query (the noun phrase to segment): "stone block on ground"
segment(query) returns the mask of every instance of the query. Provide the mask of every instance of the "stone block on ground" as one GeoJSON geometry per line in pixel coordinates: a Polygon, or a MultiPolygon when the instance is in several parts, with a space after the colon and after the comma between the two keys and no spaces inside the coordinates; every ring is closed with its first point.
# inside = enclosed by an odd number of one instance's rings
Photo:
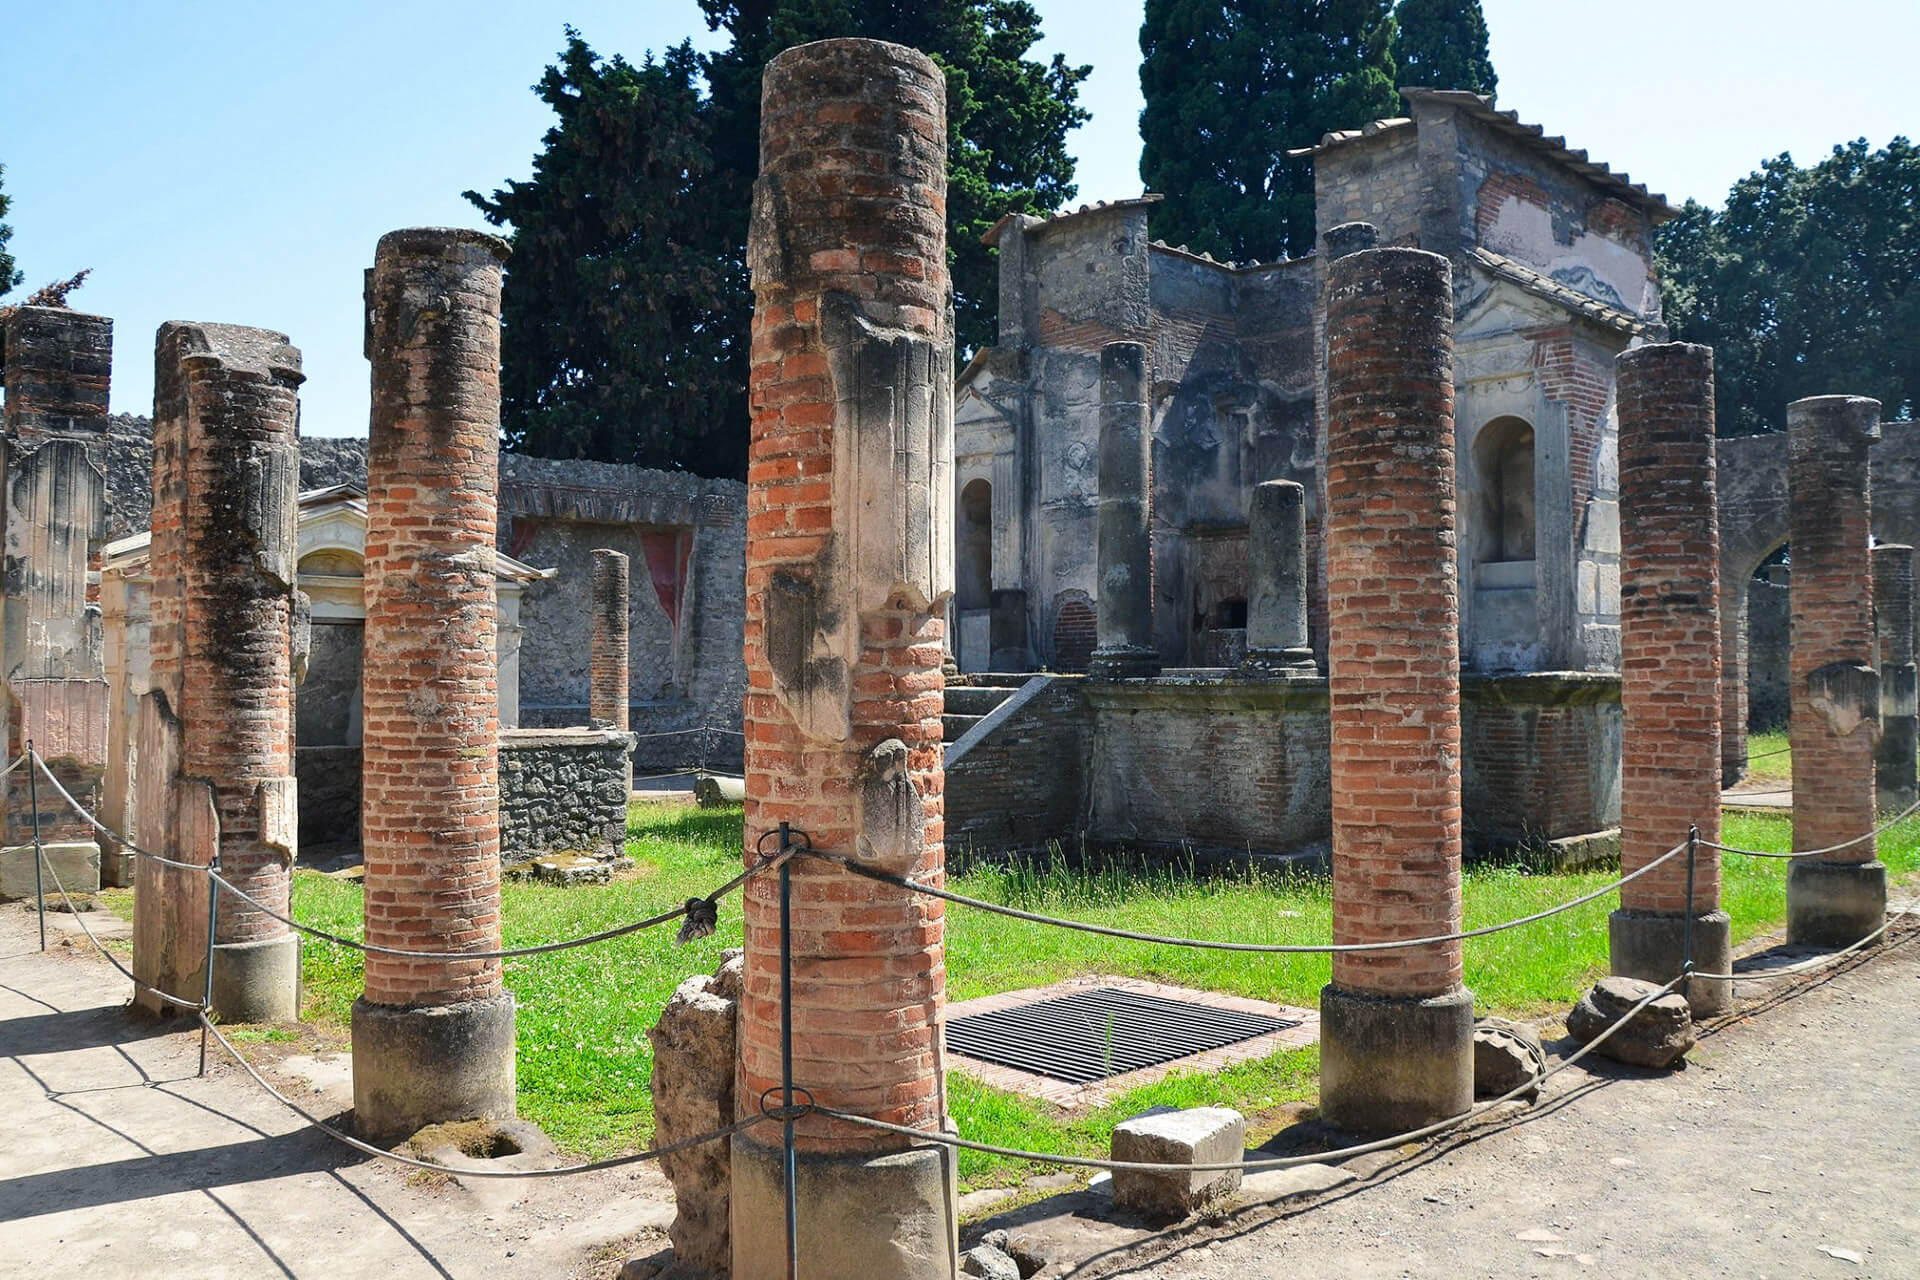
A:
{"type": "MultiPolygon", "coordinates": [[[[714,975],[699,975],[682,982],[647,1035],[655,1057],[650,1089],[655,1111],[657,1142],[666,1145],[730,1124],[734,1118],[734,1084],[737,1006],[742,982],[742,952],[733,948],[714,975]]],[[[722,1139],[662,1157],[661,1167],[675,1189],[676,1217],[669,1231],[677,1267],[724,1274],[732,1264],[729,1219],[731,1188],[730,1143],[722,1139]]]]}
{"type": "MultiPolygon", "coordinates": [[[[1654,1000],[1598,1046],[1596,1052],[1620,1062],[1665,1070],[1679,1063],[1696,1042],[1693,1023],[1686,997],[1671,991],[1654,1000]]],[[[1591,1042],[1640,1002],[1659,990],[1659,985],[1636,979],[1615,976],[1604,978],[1582,997],[1567,1018],[1568,1033],[1583,1044],[1591,1042]]]]}
{"type": "MultiPolygon", "coordinates": [[[[1500,1097],[1531,1082],[1544,1067],[1544,1051],[1538,1032],[1530,1026],[1495,1017],[1476,1019],[1474,1034],[1474,1090],[1476,1099],[1500,1097]]],[[[1524,1096],[1536,1096],[1537,1086],[1524,1096]]]]}
{"type": "Polygon", "coordinates": [[[721,807],[744,802],[744,780],[727,777],[703,776],[695,779],[694,792],[696,802],[702,807],[721,807]]]}
{"type": "Polygon", "coordinates": [[[960,1259],[960,1271],[962,1275],[989,1280],[1022,1280],[1022,1272],[1017,1263],[1005,1252],[999,1248],[983,1243],[963,1253],[960,1259]]]}
{"type": "MultiPolygon", "coordinates": [[[[71,894],[94,893],[100,889],[100,852],[97,844],[90,841],[46,841],[41,845],[52,868],[51,875],[42,868],[42,884],[49,904],[60,900],[56,880],[71,894]]],[[[32,844],[0,848],[0,898],[32,898],[35,892],[36,851],[32,844]]]]}
{"type": "MultiPolygon", "coordinates": [[[[1212,1107],[1144,1114],[1123,1122],[1112,1132],[1111,1158],[1120,1161],[1199,1165],[1241,1160],[1245,1151],[1246,1121],[1239,1111],[1212,1107]]],[[[1156,1172],[1116,1169],[1113,1180],[1115,1204],[1146,1217],[1183,1218],[1233,1193],[1241,1185],[1241,1169],[1223,1170],[1174,1169],[1156,1172]]]]}

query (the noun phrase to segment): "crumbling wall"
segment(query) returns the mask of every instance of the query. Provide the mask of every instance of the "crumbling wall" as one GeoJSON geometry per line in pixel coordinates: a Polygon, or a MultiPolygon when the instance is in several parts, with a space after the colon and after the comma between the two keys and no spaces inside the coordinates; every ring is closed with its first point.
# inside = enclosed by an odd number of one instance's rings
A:
{"type": "Polygon", "coordinates": [[[945,837],[949,855],[956,858],[1018,852],[1042,852],[1053,842],[1075,847],[1086,821],[1093,720],[1085,679],[1069,676],[1037,676],[956,744],[949,745],[946,756],[945,837]]]}
{"type": "Polygon", "coordinates": [[[628,797],[627,756],[631,748],[631,735],[616,731],[573,729],[518,729],[500,734],[500,794],[501,862],[509,868],[549,854],[569,853],[598,858],[616,857],[624,848],[628,797]]]}

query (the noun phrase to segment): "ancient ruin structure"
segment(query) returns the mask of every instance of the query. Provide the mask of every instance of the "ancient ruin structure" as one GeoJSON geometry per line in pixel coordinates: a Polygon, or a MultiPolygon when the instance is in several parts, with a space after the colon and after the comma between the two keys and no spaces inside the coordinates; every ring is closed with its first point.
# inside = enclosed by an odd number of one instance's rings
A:
{"type": "MultiPolygon", "coordinates": [[[[1332,732],[1333,932],[1336,944],[1377,943],[1452,933],[1461,923],[1461,811],[1458,583],[1454,533],[1455,491],[1452,277],[1446,258],[1418,250],[1387,248],[1345,256],[1329,267],[1327,389],[1328,658],[1332,732]]],[[[1337,953],[1321,1002],[1321,1115],[1343,1128],[1401,1132],[1466,1111],[1473,1101],[1473,996],[1462,984],[1462,944],[1458,940],[1396,950],[1337,953]]]]}
{"type": "Polygon", "coordinates": [[[1249,589],[1245,655],[1240,668],[1247,674],[1276,670],[1311,670],[1315,658],[1309,643],[1307,585],[1309,576],[1305,559],[1305,489],[1293,481],[1275,480],[1255,485],[1250,499],[1248,562],[1249,589]]]}
{"type": "Polygon", "coordinates": [[[628,727],[630,695],[629,657],[630,651],[628,557],[617,551],[601,547],[591,553],[590,597],[592,607],[588,617],[588,644],[590,657],[589,724],[624,730],[628,727]]]}
{"type": "Polygon", "coordinates": [[[1869,448],[1878,436],[1879,402],[1863,397],[1824,396],[1796,401],[1788,407],[1793,570],[1791,646],[1794,850],[1832,850],[1791,864],[1788,882],[1788,937],[1795,944],[1845,946],[1878,928],[1885,919],[1886,870],[1875,854],[1875,777],[1880,701],[1875,638],[1870,537],[1869,448]]]}
{"type": "MultiPolygon", "coordinates": [[[[373,367],[367,504],[363,791],[365,939],[377,946],[441,953],[497,949],[500,943],[498,765],[493,544],[496,516],[500,289],[506,242],[480,232],[421,228],[383,236],[367,284],[367,353],[373,367]]],[[[514,1003],[496,959],[420,960],[369,952],[365,989],[352,1015],[355,1127],[370,1140],[393,1141],[435,1122],[515,1113],[514,1003]]]]}
{"type": "MultiPolygon", "coordinates": [[[[1720,841],[1720,656],[1712,350],[1690,344],[1657,344],[1628,351],[1617,360],[1622,527],[1623,752],[1621,870],[1630,874],[1665,854],[1693,830],[1708,845],[1720,841]]],[[[1720,907],[1719,851],[1699,846],[1688,861],[1675,858],[1621,888],[1622,907],[1610,917],[1612,973],[1663,984],[1682,974],[1689,960],[1701,971],[1723,974],[1731,969],[1731,921],[1720,907]]],[[[1730,982],[1690,982],[1685,993],[1696,1015],[1719,1014],[1732,1005],[1730,982]]]]}
{"type": "MultiPolygon", "coordinates": [[[[301,356],[282,333],[227,325],[168,323],[157,333],[149,676],[137,719],[139,810],[149,815],[150,846],[167,857],[200,866],[218,864],[221,875],[260,906],[223,892],[217,901],[210,988],[215,1012],[226,1022],[289,1020],[298,1014],[299,940],[271,913],[290,913],[291,875],[298,847],[296,785],[293,768],[293,645],[298,459],[295,443],[301,356]]],[[[183,999],[200,999],[206,977],[206,878],[143,859],[136,868],[135,969],[143,981],[183,999]]],[[[175,1008],[144,988],[135,1001],[152,1014],[175,1008]]]]}
{"type": "MultiPolygon", "coordinates": [[[[953,568],[950,399],[952,340],[945,244],[945,79],[924,54],[878,41],[837,39],[791,48],[771,61],[764,76],[760,166],[749,245],[754,294],[747,570],[746,858],[774,849],[781,822],[803,829],[813,844],[889,873],[938,879],[942,872],[942,643],[953,568]]],[[[942,904],[804,858],[792,864],[792,1076],[819,1104],[927,1131],[943,1124],[945,1103],[938,1057],[944,978],[942,904]]],[[[814,1115],[798,1120],[799,1274],[912,1278],[953,1272],[956,1237],[949,1151],[814,1115]]],[[[746,884],[739,1104],[744,1113],[782,1098],[780,881],[763,875],[746,884]]],[[[779,1129],[758,1126],[732,1139],[733,1274],[758,1277],[786,1273],[784,1175],[779,1129]]]]}
{"type": "Polygon", "coordinates": [[[1901,814],[1920,800],[1920,779],[1916,779],[1916,751],[1920,749],[1920,724],[1916,720],[1916,673],[1914,647],[1914,547],[1905,544],[1883,543],[1872,548],[1873,583],[1877,659],[1881,687],[1880,740],[1877,751],[1876,800],[1882,814],[1901,814]]]}
{"type": "Polygon", "coordinates": [[[1145,346],[1136,342],[1107,343],[1100,352],[1097,559],[1100,590],[1097,603],[1097,643],[1088,670],[1103,678],[1153,676],[1161,670],[1158,654],[1153,644],[1153,586],[1151,525],[1152,466],[1147,394],[1150,379],[1145,346]]]}
{"type": "MultiPolygon", "coordinates": [[[[107,751],[106,700],[99,609],[88,580],[104,539],[108,512],[103,473],[113,325],[107,318],[56,308],[21,306],[8,309],[0,321],[0,351],[4,351],[4,452],[0,456],[0,539],[4,539],[5,573],[0,579],[0,676],[5,682],[6,759],[16,759],[29,741],[81,803],[97,808],[107,751]]],[[[37,829],[63,883],[76,888],[98,888],[101,850],[93,834],[43,784],[37,829]]],[[[17,770],[10,778],[8,812],[0,849],[0,896],[33,892],[35,815],[30,807],[27,773],[17,770]]]]}

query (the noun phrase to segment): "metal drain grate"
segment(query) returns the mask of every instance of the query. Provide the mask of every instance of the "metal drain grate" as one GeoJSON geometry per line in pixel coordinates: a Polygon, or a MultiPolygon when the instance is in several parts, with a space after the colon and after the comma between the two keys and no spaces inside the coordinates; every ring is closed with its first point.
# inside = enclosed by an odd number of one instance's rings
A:
{"type": "Polygon", "coordinates": [[[1296,1020],[1224,1009],[1116,988],[1093,988],[1016,1007],[954,1018],[947,1025],[947,1044],[954,1052],[990,1063],[1078,1084],[1094,1082],[1302,1025],[1296,1020]]]}

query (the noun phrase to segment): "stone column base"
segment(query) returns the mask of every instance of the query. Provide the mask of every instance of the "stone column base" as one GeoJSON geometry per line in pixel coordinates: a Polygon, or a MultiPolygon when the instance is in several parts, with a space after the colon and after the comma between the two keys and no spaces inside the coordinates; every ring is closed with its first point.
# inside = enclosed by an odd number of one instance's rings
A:
{"type": "Polygon", "coordinates": [[[298,934],[288,933],[282,936],[249,942],[218,944],[214,946],[212,1000],[214,1013],[222,1023],[249,1023],[297,1020],[300,983],[300,943],[298,934]]]}
{"type": "Polygon", "coordinates": [[[1156,649],[1133,646],[1097,647],[1091,656],[1088,671],[1089,678],[1109,679],[1147,678],[1159,675],[1163,667],[1156,649]]]}
{"type": "MultiPolygon", "coordinates": [[[[1682,973],[1686,951],[1687,917],[1621,909],[1609,916],[1611,971],[1614,975],[1664,984],[1682,973]]],[[[1695,970],[1712,973],[1731,973],[1731,930],[1729,913],[1718,910],[1692,917],[1692,957],[1695,970]]],[[[1695,1018],[1715,1016],[1727,1012],[1733,1004],[1733,983],[1721,981],[1690,981],[1682,988],[1695,1018]]]]}
{"type": "Polygon", "coordinates": [[[1863,863],[1832,863],[1809,860],[1792,862],[1787,878],[1788,944],[1840,948],[1853,944],[1886,923],[1886,866],[1877,860],[1863,863]]]}
{"type": "Polygon", "coordinates": [[[1250,649],[1232,674],[1236,678],[1248,679],[1309,677],[1318,675],[1312,650],[1305,648],[1287,648],[1283,649],[1250,649]]]}
{"type": "Polygon", "coordinates": [[[1363,1133],[1389,1134],[1413,1129],[1467,1112],[1474,1100],[1473,1061],[1474,997],[1466,988],[1429,998],[1393,998],[1350,993],[1330,984],[1321,991],[1321,1118],[1333,1125],[1363,1133]]]}
{"type": "Polygon", "coordinates": [[[401,1141],[428,1125],[479,1118],[504,1119],[515,1116],[515,1005],[510,992],[488,1000],[441,1006],[396,1006],[370,1003],[364,996],[355,1001],[352,1013],[352,1055],[355,1131],[362,1139],[382,1146],[401,1141]]]}
{"type": "MultiPolygon", "coordinates": [[[[798,1154],[796,1162],[798,1275],[802,1277],[857,1277],[861,1280],[919,1280],[957,1275],[957,1163],[950,1148],[928,1144],[881,1155],[798,1154]]],[[[763,1125],[732,1137],[731,1204],[732,1275],[737,1280],[776,1280],[787,1275],[784,1156],[775,1126],[763,1125]],[[772,1136],[773,1145],[762,1145],[760,1135],[772,1136]]]]}

